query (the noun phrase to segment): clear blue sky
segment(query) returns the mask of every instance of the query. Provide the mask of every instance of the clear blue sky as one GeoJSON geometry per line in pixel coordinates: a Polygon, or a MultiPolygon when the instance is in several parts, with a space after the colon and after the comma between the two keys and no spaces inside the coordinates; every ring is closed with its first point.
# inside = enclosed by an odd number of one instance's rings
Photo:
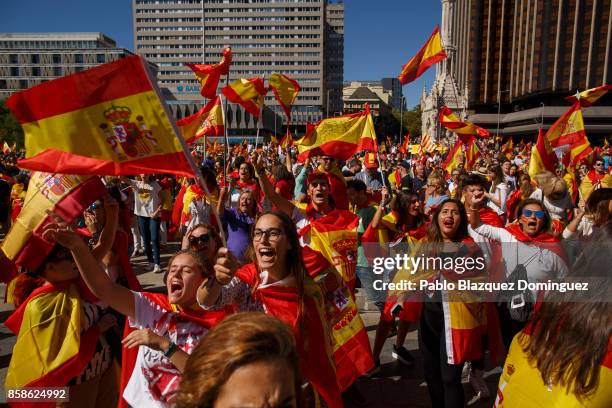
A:
{"type": "MultiPolygon", "coordinates": [[[[441,10],[441,2],[437,0],[345,0],[345,61],[344,76],[345,80],[377,80],[383,77],[398,76],[402,66],[420,47],[424,43],[440,20],[441,10]]],[[[115,40],[119,46],[133,50],[131,0],[0,0],[0,32],[103,32],[115,40]]],[[[404,87],[404,93],[409,108],[417,105],[424,84],[431,88],[435,71],[433,67],[420,78],[404,87]]]]}

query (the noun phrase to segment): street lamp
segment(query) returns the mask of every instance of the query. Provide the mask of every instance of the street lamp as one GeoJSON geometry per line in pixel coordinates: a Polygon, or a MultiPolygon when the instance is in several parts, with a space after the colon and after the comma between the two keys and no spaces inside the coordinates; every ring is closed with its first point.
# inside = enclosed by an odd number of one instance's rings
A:
{"type": "Polygon", "coordinates": [[[500,127],[500,123],[501,105],[501,97],[502,93],[508,93],[511,91],[509,90],[505,90],[501,91],[502,90],[498,91],[498,106],[497,121],[497,125],[496,138],[499,137],[500,127]]]}

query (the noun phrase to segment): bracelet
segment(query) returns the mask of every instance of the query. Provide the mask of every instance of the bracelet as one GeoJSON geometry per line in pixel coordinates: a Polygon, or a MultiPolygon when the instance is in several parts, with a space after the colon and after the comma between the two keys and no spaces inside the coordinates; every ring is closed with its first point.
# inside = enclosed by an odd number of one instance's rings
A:
{"type": "Polygon", "coordinates": [[[169,347],[167,351],[163,353],[164,357],[169,358],[178,350],[178,346],[173,342],[171,342],[169,347]]]}

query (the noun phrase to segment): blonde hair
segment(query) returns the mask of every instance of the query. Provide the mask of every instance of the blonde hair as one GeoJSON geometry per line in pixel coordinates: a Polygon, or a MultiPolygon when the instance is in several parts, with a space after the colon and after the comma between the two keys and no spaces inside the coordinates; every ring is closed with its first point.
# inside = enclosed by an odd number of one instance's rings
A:
{"type": "Polygon", "coordinates": [[[535,176],[537,184],[542,191],[544,196],[549,196],[553,194],[564,194],[567,190],[567,184],[561,177],[557,177],[556,175],[549,171],[544,171],[546,172],[539,173],[535,176]]]}

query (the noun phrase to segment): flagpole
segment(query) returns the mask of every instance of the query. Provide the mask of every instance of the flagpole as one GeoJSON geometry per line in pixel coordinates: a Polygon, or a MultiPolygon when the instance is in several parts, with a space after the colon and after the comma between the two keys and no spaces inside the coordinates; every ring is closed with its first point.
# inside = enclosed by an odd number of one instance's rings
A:
{"type": "MultiPolygon", "coordinates": [[[[169,120],[170,123],[174,132],[174,136],[178,141],[181,146],[186,159],[195,176],[206,195],[212,203],[212,197],[205,181],[199,167],[196,164],[190,152],[185,139],[181,135],[175,120],[169,120]]],[[[157,81],[149,81],[155,91],[168,118],[172,118],[172,114],[161,95],[161,92],[156,82],[157,81]]],[[[221,220],[215,205],[211,205],[211,211],[217,223],[217,225],[222,226],[221,220]]],[[[219,234],[221,238],[223,247],[227,247],[227,242],[223,228],[219,228],[219,234]]],[[[143,63],[147,63],[142,56],[143,63]]]]}
{"type": "Polygon", "coordinates": [[[227,171],[226,159],[229,153],[228,142],[228,132],[227,125],[226,114],[225,110],[227,106],[227,102],[223,96],[219,95],[221,99],[222,105],[222,114],[224,126],[224,138],[225,142],[223,162],[223,182],[226,183],[227,171]]]}
{"type": "Polygon", "coordinates": [[[400,139],[401,141],[403,130],[403,86],[400,86],[400,127],[399,134],[400,139]]]}
{"type": "Polygon", "coordinates": [[[262,120],[263,112],[263,108],[264,106],[262,102],[262,106],[260,109],[259,118],[258,118],[256,134],[256,140],[255,149],[256,151],[258,146],[258,142],[260,131],[260,127],[262,120]]]}

